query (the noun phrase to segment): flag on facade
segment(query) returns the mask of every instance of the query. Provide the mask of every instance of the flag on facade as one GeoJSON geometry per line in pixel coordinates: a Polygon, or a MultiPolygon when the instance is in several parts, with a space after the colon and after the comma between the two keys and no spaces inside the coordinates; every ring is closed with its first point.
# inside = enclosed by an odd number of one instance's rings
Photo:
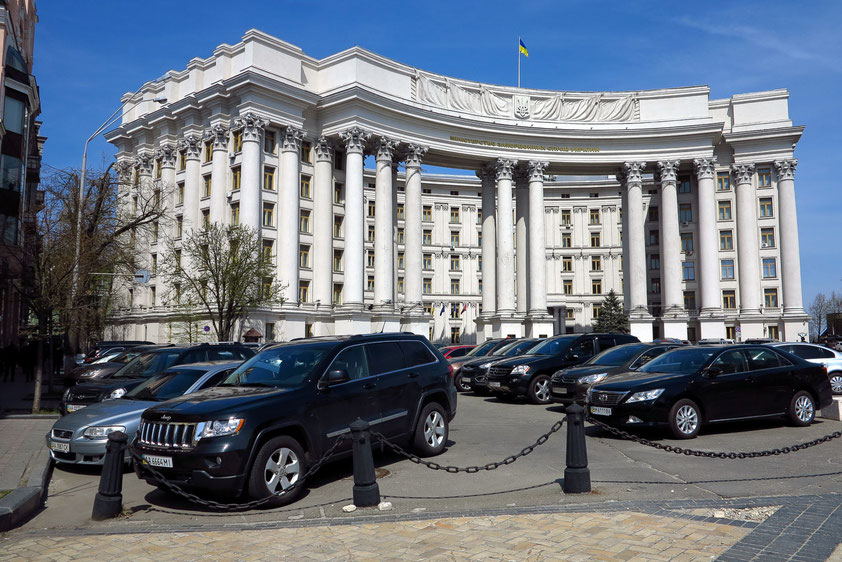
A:
{"type": "Polygon", "coordinates": [[[524,56],[528,57],[528,51],[523,41],[519,37],[519,52],[523,54],[524,54],[524,56]]]}
{"type": "Polygon", "coordinates": [[[442,304],[442,309],[441,307],[440,315],[443,315],[445,311],[445,304],[442,304]]]}
{"type": "Polygon", "coordinates": [[[461,314],[465,314],[463,313],[466,312],[467,308],[467,304],[464,304],[462,309],[461,314]]]}

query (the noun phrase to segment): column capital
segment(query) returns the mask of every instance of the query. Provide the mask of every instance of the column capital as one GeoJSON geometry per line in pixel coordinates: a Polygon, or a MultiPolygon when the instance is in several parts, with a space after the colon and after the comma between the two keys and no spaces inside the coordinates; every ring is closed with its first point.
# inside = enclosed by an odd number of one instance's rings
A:
{"type": "Polygon", "coordinates": [[[421,166],[422,159],[428,151],[429,147],[414,144],[410,144],[407,148],[405,164],[405,168],[420,168],[421,166]]]}
{"type": "Polygon", "coordinates": [[[156,159],[160,159],[162,168],[175,168],[177,153],[177,148],[175,144],[167,142],[160,145],[156,150],[155,155],[156,159]]]}
{"type": "Polygon", "coordinates": [[[316,158],[315,157],[316,162],[332,162],[334,155],[334,149],[330,140],[324,136],[320,136],[314,144],[314,150],[316,158]]]}
{"type": "Polygon", "coordinates": [[[395,150],[398,144],[396,140],[383,136],[382,136],[377,139],[377,147],[375,160],[379,162],[384,161],[391,163],[393,159],[395,150]]]}
{"type": "Polygon", "coordinates": [[[496,179],[496,171],[493,165],[489,164],[483,164],[475,173],[478,178],[481,179],[484,184],[487,181],[492,182],[496,179]]]}
{"type": "Polygon", "coordinates": [[[697,179],[710,179],[714,178],[716,171],[715,169],[717,161],[716,155],[708,158],[699,158],[693,160],[694,167],[697,175],[697,179]]]}
{"type": "Polygon", "coordinates": [[[281,152],[300,152],[302,137],[303,139],[303,131],[297,127],[287,126],[284,129],[280,139],[281,152]]]}
{"type": "Polygon", "coordinates": [[[138,169],[140,175],[152,175],[154,160],[154,155],[151,151],[145,150],[138,153],[135,159],[135,163],[138,169]]]}
{"type": "Polygon", "coordinates": [[[495,163],[496,175],[496,180],[512,180],[514,176],[514,172],[518,161],[513,159],[498,158],[495,163]]]}
{"type": "Polygon", "coordinates": [[[677,179],[677,172],[681,162],[678,160],[671,161],[667,160],[665,161],[658,161],[657,163],[659,178],[662,185],[666,183],[675,183],[677,179]]]}
{"type": "Polygon", "coordinates": [[[348,153],[357,153],[362,154],[364,151],[366,142],[367,142],[371,135],[359,127],[354,126],[340,133],[340,137],[345,144],[347,154],[348,153]]]}
{"type": "Polygon", "coordinates": [[[194,133],[190,133],[178,140],[178,149],[185,151],[185,156],[187,160],[199,159],[202,146],[202,140],[200,136],[194,133]]]}
{"type": "Polygon", "coordinates": [[[798,161],[798,160],[794,158],[792,159],[778,160],[774,162],[775,169],[779,180],[794,180],[794,174],[798,161]]]}
{"type": "Polygon", "coordinates": [[[626,185],[637,184],[641,184],[643,172],[646,166],[646,162],[640,161],[636,162],[624,162],[621,174],[626,185]]]}
{"type": "Polygon", "coordinates": [[[213,150],[227,150],[229,141],[229,128],[221,124],[215,124],[205,131],[204,136],[204,140],[207,142],[213,142],[213,150]]]}
{"type": "Polygon", "coordinates": [[[549,165],[549,161],[533,160],[529,160],[527,166],[528,178],[530,182],[539,181],[543,181],[544,172],[549,165]]]}
{"type": "Polygon", "coordinates": [[[236,131],[242,131],[244,141],[259,141],[267,122],[257,114],[249,111],[241,115],[234,120],[232,129],[236,131]]]}
{"type": "Polygon", "coordinates": [[[736,164],[732,164],[731,171],[737,185],[751,183],[755,170],[755,163],[738,163],[736,164]]]}
{"type": "Polygon", "coordinates": [[[122,158],[117,161],[116,165],[118,176],[118,183],[123,184],[128,184],[131,180],[131,173],[135,166],[134,160],[130,158],[122,158]]]}

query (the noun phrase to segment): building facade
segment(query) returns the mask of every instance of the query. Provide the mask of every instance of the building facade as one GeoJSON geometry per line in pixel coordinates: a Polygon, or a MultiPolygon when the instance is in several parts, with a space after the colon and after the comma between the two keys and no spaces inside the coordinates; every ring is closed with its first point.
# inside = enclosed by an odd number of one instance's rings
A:
{"type": "MultiPolygon", "coordinates": [[[[151,238],[137,239],[138,259],[154,272],[167,237],[177,238],[210,222],[247,225],[257,230],[285,291],[283,305],[253,311],[240,333],[254,328],[268,341],[315,335],[408,330],[442,341],[480,341],[491,336],[522,335],[540,336],[588,329],[607,291],[621,293],[637,337],[797,339],[807,329],[802,300],[794,184],[794,148],[804,130],[789,121],[787,90],[735,95],[725,100],[710,100],[708,87],[608,93],[555,92],[483,85],[430,74],[355,47],[319,61],[281,40],[251,29],[237,45],[220,45],[208,59],[192,59],[184,71],[173,71],[123,98],[125,118],[107,137],[115,146],[127,203],[143,191],[171,185],[173,196],[164,199],[169,220],[151,238]],[[426,165],[461,170],[461,175],[427,174],[426,165]]],[[[149,284],[126,287],[123,306],[112,315],[112,336],[170,341],[178,313],[154,275],[149,284]]]]}

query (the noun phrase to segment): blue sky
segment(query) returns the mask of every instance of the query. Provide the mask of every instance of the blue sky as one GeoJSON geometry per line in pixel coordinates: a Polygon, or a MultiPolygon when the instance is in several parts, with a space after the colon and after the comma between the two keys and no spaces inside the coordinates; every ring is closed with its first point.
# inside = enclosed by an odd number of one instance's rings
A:
{"type": "MultiPolygon", "coordinates": [[[[36,75],[41,89],[43,132],[47,137],[44,162],[57,168],[79,167],[84,141],[117,106],[121,95],[172,69],[183,69],[192,57],[208,57],[219,43],[237,43],[245,30],[255,27],[301,47],[308,54],[318,59],[357,45],[403,63],[450,76],[496,84],[516,85],[518,34],[522,37],[531,54],[522,67],[523,87],[597,91],[648,89],[705,84],[711,87],[711,98],[725,98],[737,93],[783,88],[790,90],[790,118],[807,129],[797,148],[796,184],[805,306],[816,293],[842,289],[842,244],[829,226],[842,219],[842,201],[839,163],[842,152],[842,2],[831,0],[797,3],[770,0],[759,2],[626,2],[574,0],[386,3],[278,1],[149,1],[138,3],[98,0],[74,2],[40,0],[36,38],[36,75]]],[[[95,166],[115,152],[101,139],[91,145],[88,162],[95,166]]]]}

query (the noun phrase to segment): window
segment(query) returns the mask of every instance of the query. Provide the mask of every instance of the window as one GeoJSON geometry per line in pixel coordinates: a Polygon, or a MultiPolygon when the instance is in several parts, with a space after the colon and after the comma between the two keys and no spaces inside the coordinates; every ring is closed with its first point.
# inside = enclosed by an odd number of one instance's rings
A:
{"type": "Polygon", "coordinates": [[[156,296],[157,292],[155,286],[151,286],[150,289],[150,306],[155,307],[156,305],[156,296]]]}
{"type": "Polygon", "coordinates": [[[735,309],[736,307],[735,290],[726,290],[722,292],[723,304],[723,309],[735,309]]]}
{"type": "Polygon", "coordinates": [[[310,220],[311,212],[308,210],[302,210],[300,213],[300,220],[299,229],[301,233],[310,233],[310,220]]]}
{"type": "Polygon", "coordinates": [[[432,254],[428,253],[424,253],[426,254],[423,254],[422,263],[422,268],[426,270],[431,270],[432,268],[432,254]]]}
{"type": "Polygon", "coordinates": [[[457,207],[451,207],[450,210],[450,223],[453,224],[458,224],[461,222],[460,219],[460,209],[457,207]]]}
{"type": "Polygon", "coordinates": [[[368,291],[374,291],[374,282],[375,284],[374,276],[369,275],[367,278],[367,282],[366,289],[368,291]]]}
{"type": "Polygon", "coordinates": [[[426,302],[423,306],[424,313],[430,315],[434,314],[433,313],[433,309],[432,304],[426,302]]]}
{"type": "Polygon", "coordinates": [[[764,278],[776,278],[776,258],[772,257],[773,258],[762,258],[762,269],[764,278]]]}
{"type": "MultiPolygon", "coordinates": [[[[182,253],[181,249],[176,249],[174,252],[175,259],[175,263],[177,268],[181,268],[182,257],[182,253]]],[[[178,295],[180,292],[180,285],[176,285],[176,291],[178,295]]]]}
{"type": "Polygon", "coordinates": [[[735,278],[734,263],[734,259],[724,259],[720,261],[721,267],[721,278],[724,280],[731,280],[735,278]]]}
{"type": "Polygon", "coordinates": [[[373,242],[375,238],[375,229],[374,225],[368,225],[367,232],[367,237],[368,241],[373,242]]]}
{"type": "Polygon", "coordinates": [[[266,277],[262,279],[261,287],[263,298],[268,299],[272,296],[272,278],[266,277]]]}
{"type": "Polygon", "coordinates": [[[342,231],[343,221],[342,217],[334,217],[333,234],[333,238],[342,238],[342,231]]]}
{"type": "Polygon", "coordinates": [[[301,161],[305,163],[311,163],[311,158],[312,146],[310,142],[306,141],[301,141],[301,161]]]}
{"type": "Polygon", "coordinates": [[[693,221],[692,206],[689,204],[684,203],[679,205],[679,218],[681,222],[686,222],[688,223],[693,221]]]}
{"type": "Polygon", "coordinates": [[[477,225],[481,225],[483,217],[482,210],[480,207],[479,209],[477,209],[476,219],[476,223],[477,225]]]}
{"type": "Polygon", "coordinates": [[[311,181],[309,176],[302,175],[300,181],[300,195],[302,198],[309,199],[311,198],[311,181]]]}
{"type": "Polygon", "coordinates": [[[758,187],[771,187],[771,168],[758,168],[757,172],[758,178],[758,187]]]}
{"type": "Polygon", "coordinates": [[[203,162],[208,163],[212,161],[213,143],[212,141],[208,141],[204,143],[203,152],[203,162]]]}
{"type": "Polygon", "coordinates": [[[721,230],[720,233],[720,250],[733,250],[733,235],[731,230],[721,230]]]}
{"type": "Polygon", "coordinates": [[[397,292],[400,293],[404,293],[404,279],[403,277],[399,277],[397,283],[397,292]]]}
{"type": "Polygon", "coordinates": [[[299,293],[298,298],[299,302],[304,303],[309,302],[309,289],[310,281],[300,281],[299,286],[299,293]]]}
{"type": "Polygon", "coordinates": [[[375,256],[374,251],[368,251],[366,255],[366,266],[372,269],[375,265],[375,256]]]}
{"type": "Polygon", "coordinates": [[[601,311],[601,306],[597,304],[593,304],[592,307],[592,317],[595,319],[599,318],[601,311]]]}
{"type": "Polygon", "coordinates": [[[691,281],[695,280],[695,270],[693,261],[686,261],[682,262],[682,266],[683,278],[684,281],[691,281]]]}
{"type": "Polygon", "coordinates": [[[597,295],[601,294],[602,292],[602,283],[600,279],[596,279],[592,280],[592,294],[597,295]]]}
{"type": "Polygon", "coordinates": [[[681,246],[682,252],[691,253],[694,249],[694,241],[692,233],[683,233],[680,235],[681,241],[681,246]]]}
{"type": "Polygon", "coordinates": [[[274,180],[275,182],[275,168],[270,166],[265,166],[263,176],[263,189],[265,190],[274,191],[275,189],[274,180]]]}
{"type": "Polygon", "coordinates": [[[333,272],[342,272],[343,270],[342,262],[343,258],[343,251],[334,251],[333,262],[333,272]]]}
{"type": "Polygon", "coordinates": [[[275,341],[275,322],[265,322],[265,342],[271,342],[275,341]]]}
{"type": "Polygon", "coordinates": [[[731,201],[718,201],[718,220],[732,220],[731,201]]]}
{"type": "Polygon", "coordinates": [[[209,209],[204,209],[201,211],[202,219],[202,228],[206,230],[207,229],[209,228],[210,222],[210,213],[209,209]]]}
{"type": "Polygon", "coordinates": [[[154,275],[157,273],[157,254],[152,253],[150,257],[151,269],[151,274],[154,275]]]}
{"type": "Polygon", "coordinates": [[[717,191],[730,191],[730,174],[727,172],[718,172],[717,175],[717,191]]]}
{"type": "Polygon", "coordinates": [[[276,136],[274,131],[265,131],[264,136],[264,151],[268,153],[274,153],[276,144],[276,136]]]}
{"type": "Polygon", "coordinates": [[[771,197],[766,198],[760,198],[760,218],[766,218],[773,217],[773,202],[771,197]]]}
{"type": "Polygon", "coordinates": [[[270,204],[263,204],[263,220],[262,224],[266,227],[274,227],[274,205],[270,204]]]}
{"type": "Polygon", "coordinates": [[[238,167],[232,168],[232,185],[231,183],[232,190],[236,191],[240,189],[241,181],[241,169],[238,165],[238,167]]]}
{"type": "Polygon", "coordinates": [[[452,190],[449,192],[451,196],[457,196],[459,195],[459,191],[457,190],[452,190]]]}
{"type": "Polygon", "coordinates": [[[159,231],[159,223],[160,222],[156,221],[152,223],[152,243],[156,243],[158,241],[159,231]]]}
{"type": "Polygon", "coordinates": [[[570,320],[576,319],[575,318],[575,313],[573,309],[571,308],[565,308],[565,319],[570,320]]]}
{"type": "Polygon", "coordinates": [[[432,220],[432,207],[429,205],[424,205],[422,211],[422,221],[426,221],[431,222],[432,220]]]}
{"type": "Polygon", "coordinates": [[[450,255],[450,271],[461,271],[461,257],[458,255],[450,255]]]}
{"type": "Polygon", "coordinates": [[[178,171],[184,171],[186,168],[186,150],[182,150],[178,152],[178,171]]]}
{"type": "Polygon", "coordinates": [[[764,306],[767,308],[778,308],[778,303],[777,288],[764,288],[764,306]]]}
{"type": "Polygon", "coordinates": [[[695,310],[696,308],[695,291],[684,291],[683,296],[684,304],[684,308],[689,311],[690,310],[695,310]]]}
{"type": "Polygon", "coordinates": [[[344,184],[340,183],[336,183],[334,186],[334,204],[340,204],[344,203],[344,184]]]}
{"type": "Polygon", "coordinates": [[[573,293],[573,281],[571,280],[563,280],[563,294],[568,295],[572,295],[573,293]]]}
{"type": "Polygon", "coordinates": [[[424,294],[428,294],[432,293],[432,279],[430,278],[424,278],[422,284],[422,291],[424,294]]]}
{"type": "Polygon", "coordinates": [[[334,284],[333,289],[333,300],[334,304],[338,305],[342,305],[342,294],[343,284],[334,284]]]}
{"type": "Polygon", "coordinates": [[[376,207],[375,202],[373,201],[369,201],[367,205],[367,216],[370,217],[375,217],[376,207]]]}
{"type": "Polygon", "coordinates": [[[590,209],[589,214],[589,225],[600,225],[600,209],[590,209]]]}
{"type": "Polygon", "coordinates": [[[570,233],[563,233],[562,236],[562,248],[571,248],[572,246],[572,238],[570,233]]]}
{"type": "Polygon", "coordinates": [[[656,229],[652,230],[649,230],[648,244],[651,245],[658,245],[659,243],[659,231],[656,229]]]}
{"type": "Polygon", "coordinates": [[[397,219],[405,219],[405,205],[401,203],[397,204],[397,209],[396,213],[397,219]]]}
{"type": "Polygon", "coordinates": [[[573,271],[573,267],[572,258],[571,256],[566,256],[562,257],[562,272],[571,272],[573,271]]]}
{"type": "Polygon", "coordinates": [[[562,227],[563,226],[567,226],[571,225],[571,211],[568,209],[565,209],[561,210],[561,215],[560,219],[562,227]]]}
{"type": "Polygon", "coordinates": [[[267,240],[265,239],[262,241],[263,257],[266,262],[272,262],[274,255],[274,240],[267,240]]]}
{"type": "Polygon", "coordinates": [[[235,226],[239,224],[239,204],[231,204],[231,225],[235,226]]]}
{"type": "Polygon", "coordinates": [[[590,234],[590,246],[593,247],[600,247],[600,233],[596,232],[590,234]]]}
{"type": "Polygon", "coordinates": [[[761,228],[761,247],[766,248],[775,248],[775,239],[774,228],[761,228]]]}
{"type": "Polygon", "coordinates": [[[450,294],[453,295],[459,295],[460,293],[460,280],[458,279],[451,279],[450,282],[450,294]]]}
{"type": "Polygon", "coordinates": [[[181,238],[183,234],[183,217],[181,216],[177,216],[176,219],[176,238],[181,238]]]}
{"type": "Polygon", "coordinates": [[[176,201],[177,205],[183,205],[184,201],[185,189],[185,182],[177,182],[177,196],[176,201]]]}
{"type": "Polygon", "coordinates": [[[451,231],[450,236],[450,243],[451,247],[456,247],[460,245],[460,233],[457,231],[451,231]]]}
{"type": "Polygon", "coordinates": [[[397,257],[397,266],[400,270],[405,268],[405,253],[403,252],[398,252],[397,257]]]}
{"type": "Polygon", "coordinates": [[[649,269],[653,270],[657,270],[660,269],[660,255],[658,254],[651,254],[650,256],[649,265],[649,269]]]}
{"type": "Polygon", "coordinates": [[[211,183],[211,176],[212,175],[208,174],[203,176],[202,181],[203,179],[202,186],[202,198],[210,197],[211,193],[212,184],[211,183]]]}
{"type": "Polygon", "coordinates": [[[678,193],[691,193],[691,183],[689,179],[681,179],[678,183],[678,193]]]}
{"type": "Polygon", "coordinates": [[[659,219],[659,214],[658,207],[656,206],[650,206],[648,210],[648,220],[652,222],[657,222],[659,219]]]}
{"type": "Polygon", "coordinates": [[[162,177],[162,159],[156,159],[155,162],[155,179],[161,179],[162,177]]]}
{"type": "Polygon", "coordinates": [[[736,327],[734,326],[726,326],[726,338],[729,339],[737,341],[736,340],[736,327]]]}
{"type": "Polygon", "coordinates": [[[601,263],[601,256],[592,256],[591,259],[591,271],[600,271],[602,270],[601,263]]]}
{"type": "Polygon", "coordinates": [[[779,329],[778,331],[778,326],[768,326],[767,329],[767,335],[770,339],[778,341],[780,340],[779,329]]]}
{"type": "Polygon", "coordinates": [[[483,232],[479,231],[477,233],[477,245],[480,246],[482,245],[482,233],[483,232]]]}
{"type": "Polygon", "coordinates": [[[451,331],[450,340],[452,344],[459,344],[461,343],[460,332],[460,328],[458,327],[451,327],[451,331]]]}
{"type": "Polygon", "coordinates": [[[400,244],[404,244],[405,242],[405,230],[402,228],[398,228],[397,231],[397,243],[400,244]]]}
{"type": "Polygon", "coordinates": [[[299,266],[302,268],[310,268],[310,246],[305,245],[301,245],[299,251],[299,266]]]}
{"type": "Polygon", "coordinates": [[[233,141],[232,145],[234,152],[242,152],[243,134],[242,130],[233,132],[233,141]]]}
{"type": "Polygon", "coordinates": [[[650,286],[650,293],[655,294],[660,294],[661,290],[661,282],[660,278],[652,278],[650,286]]]}

